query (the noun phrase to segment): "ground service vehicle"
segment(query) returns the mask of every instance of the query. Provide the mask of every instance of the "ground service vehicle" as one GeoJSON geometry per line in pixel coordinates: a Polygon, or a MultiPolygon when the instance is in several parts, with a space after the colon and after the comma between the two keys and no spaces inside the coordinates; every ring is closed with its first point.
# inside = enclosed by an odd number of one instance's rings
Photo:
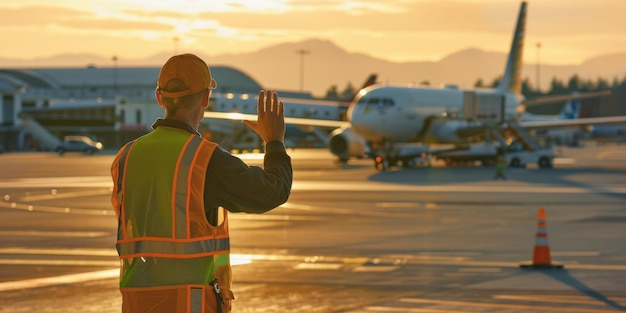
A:
{"type": "Polygon", "coordinates": [[[511,167],[524,167],[528,164],[536,163],[541,168],[551,168],[553,164],[554,153],[551,147],[539,148],[531,150],[527,149],[520,141],[513,141],[507,148],[505,153],[507,164],[511,167]]]}
{"type": "Polygon", "coordinates": [[[474,164],[478,162],[482,165],[496,165],[498,154],[504,153],[507,163],[511,167],[523,168],[528,164],[536,163],[541,168],[548,168],[552,167],[554,154],[551,147],[546,148],[540,147],[533,149],[529,149],[521,141],[514,141],[502,149],[500,144],[488,142],[461,147],[453,149],[431,152],[436,159],[444,161],[448,165],[474,164]]]}
{"type": "Polygon", "coordinates": [[[385,150],[386,153],[379,155],[374,155],[372,156],[375,162],[375,168],[379,170],[386,170],[391,166],[401,166],[405,168],[411,168],[420,165],[430,166],[430,155],[428,146],[420,144],[405,143],[407,144],[395,144],[389,149],[385,150]]]}

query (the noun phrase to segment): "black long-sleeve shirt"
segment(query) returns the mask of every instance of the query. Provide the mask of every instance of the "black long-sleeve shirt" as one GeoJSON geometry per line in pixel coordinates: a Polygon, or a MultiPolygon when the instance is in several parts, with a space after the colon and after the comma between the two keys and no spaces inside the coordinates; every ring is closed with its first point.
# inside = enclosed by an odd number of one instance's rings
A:
{"type": "MultiPolygon", "coordinates": [[[[215,225],[217,221],[217,208],[221,206],[231,212],[262,213],[270,210],[286,202],[291,190],[293,175],[291,160],[286,151],[283,143],[278,140],[265,144],[264,168],[256,166],[249,166],[240,159],[218,146],[213,153],[209,162],[206,175],[204,198],[205,208],[208,221],[215,225]]],[[[178,128],[200,136],[195,130],[185,123],[170,119],[159,119],[154,123],[153,128],[162,126],[178,128]]]]}

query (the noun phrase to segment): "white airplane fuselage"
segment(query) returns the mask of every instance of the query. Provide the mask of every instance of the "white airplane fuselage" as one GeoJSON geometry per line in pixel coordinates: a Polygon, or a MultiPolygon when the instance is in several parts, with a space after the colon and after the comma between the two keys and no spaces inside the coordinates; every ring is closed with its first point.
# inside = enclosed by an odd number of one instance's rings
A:
{"type": "Polygon", "coordinates": [[[458,129],[482,125],[488,120],[498,121],[509,120],[517,117],[518,113],[517,108],[520,101],[519,96],[513,93],[503,93],[493,89],[486,89],[466,90],[455,88],[428,88],[424,87],[373,85],[361,91],[349,109],[348,114],[351,125],[355,132],[370,142],[401,142],[416,141],[434,143],[459,143],[460,138],[455,134],[458,129]]]}

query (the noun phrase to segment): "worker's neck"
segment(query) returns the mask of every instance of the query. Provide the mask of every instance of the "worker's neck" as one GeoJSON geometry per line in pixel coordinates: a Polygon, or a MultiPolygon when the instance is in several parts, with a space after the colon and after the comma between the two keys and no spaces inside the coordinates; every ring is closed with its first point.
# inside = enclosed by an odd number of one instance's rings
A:
{"type": "MultiPolygon", "coordinates": [[[[188,114],[177,114],[173,115],[167,114],[165,116],[166,119],[174,120],[188,125],[193,129],[197,131],[198,127],[198,123],[196,118],[192,117],[188,114]]],[[[181,111],[177,112],[178,113],[181,111]]]]}

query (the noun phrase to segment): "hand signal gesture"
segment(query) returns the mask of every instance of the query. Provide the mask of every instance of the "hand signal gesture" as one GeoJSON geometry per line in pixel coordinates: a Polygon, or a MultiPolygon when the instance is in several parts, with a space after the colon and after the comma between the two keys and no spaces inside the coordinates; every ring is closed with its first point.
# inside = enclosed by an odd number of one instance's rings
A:
{"type": "Polygon", "coordinates": [[[277,140],[284,143],[285,130],[284,113],[284,106],[283,102],[278,100],[278,96],[276,92],[261,90],[258,97],[257,114],[257,121],[244,120],[243,123],[256,132],[262,139],[266,143],[277,140]]]}

